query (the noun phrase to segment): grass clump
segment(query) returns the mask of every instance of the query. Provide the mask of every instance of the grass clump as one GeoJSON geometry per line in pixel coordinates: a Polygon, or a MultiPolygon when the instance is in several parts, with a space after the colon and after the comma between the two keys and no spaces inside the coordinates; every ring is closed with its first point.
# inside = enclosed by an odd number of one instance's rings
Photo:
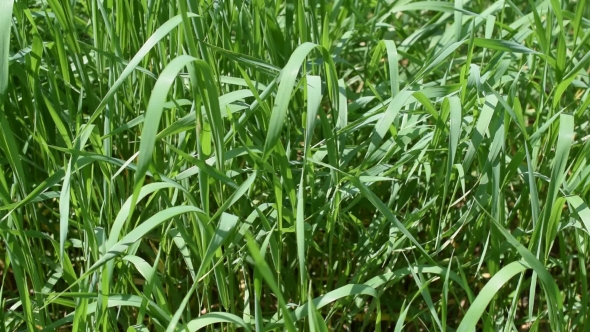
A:
{"type": "Polygon", "coordinates": [[[0,4],[0,295],[0,331],[235,331],[515,331],[580,331],[588,329],[588,245],[590,226],[590,89],[590,6],[584,1],[534,1],[288,0],[113,1],[3,0],[0,4]]]}

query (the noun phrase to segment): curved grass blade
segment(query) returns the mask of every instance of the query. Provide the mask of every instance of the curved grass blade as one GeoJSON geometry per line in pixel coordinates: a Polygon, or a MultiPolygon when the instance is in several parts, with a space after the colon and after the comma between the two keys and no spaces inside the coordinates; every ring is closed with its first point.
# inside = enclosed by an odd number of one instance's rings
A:
{"type": "MultiPolygon", "coordinates": [[[[154,268],[158,264],[159,260],[155,261],[154,267],[149,265],[143,258],[133,255],[127,255],[122,259],[133,264],[143,277],[146,284],[151,286],[151,292],[148,292],[147,287],[144,291],[144,295],[149,298],[151,294],[160,308],[169,315],[171,314],[167,303],[166,296],[162,283],[154,268]]],[[[145,311],[146,308],[143,306],[139,309],[145,311]]],[[[139,316],[143,317],[144,312],[139,316]]]]}
{"type": "Polygon", "coordinates": [[[243,328],[247,331],[251,331],[251,328],[239,317],[230,313],[222,312],[215,312],[211,313],[208,313],[193,320],[188,323],[183,330],[187,330],[191,332],[197,331],[207,326],[219,323],[230,323],[243,328]]]}
{"type": "MultiPolygon", "coordinates": [[[[299,321],[309,315],[308,307],[312,304],[316,309],[320,309],[323,307],[333,303],[338,300],[349,296],[368,295],[372,297],[379,303],[379,296],[374,288],[363,284],[349,284],[329,292],[324,295],[315,298],[299,307],[289,315],[293,321],[299,321]]],[[[284,322],[282,318],[275,324],[271,324],[265,327],[265,332],[275,328],[284,322]]],[[[377,315],[380,316],[380,309],[378,304],[376,307],[378,311],[377,315]]]]}
{"type": "Polygon", "coordinates": [[[539,53],[527,47],[512,41],[503,40],[497,39],[475,38],[474,41],[474,45],[476,46],[493,50],[515,53],[532,54],[539,54],[539,53]]]}
{"type": "MultiPolygon", "coordinates": [[[[181,214],[201,212],[203,211],[193,206],[178,206],[169,208],[156,214],[141,224],[136,228],[111,247],[107,248],[106,253],[103,255],[75,282],[69,285],[68,288],[52,299],[54,300],[64,295],[67,291],[87,278],[96,270],[110,261],[114,258],[122,254],[125,250],[138,241],[150,231],[164,222],[181,214]]],[[[51,301],[47,301],[46,306],[51,303],[51,301]]]]}
{"type": "Polygon", "coordinates": [[[469,332],[473,331],[489,303],[503,285],[516,275],[516,274],[524,272],[528,267],[521,262],[513,262],[504,267],[493,276],[483,288],[470,306],[459,326],[456,332],[469,332]]]}
{"type": "Polygon", "coordinates": [[[411,274],[412,270],[416,273],[429,273],[438,275],[442,277],[448,274],[448,277],[459,285],[467,293],[469,301],[473,301],[473,295],[469,285],[462,280],[454,271],[450,271],[446,268],[435,266],[424,266],[421,265],[417,266],[404,268],[391,272],[386,273],[372,278],[364,283],[366,285],[376,289],[386,284],[396,282],[411,274]]]}
{"type": "MultiPolygon", "coordinates": [[[[135,71],[141,61],[158,42],[164,38],[177,26],[182,22],[182,18],[180,14],[170,19],[156,30],[144,44],[125,68],[117,80],[112,85],[107,93],[91,116],[87,123],[90,124],[96,120],[102,111],[104,109],[114,96],[116,92],[124,81],[128,77],[135,71]]],[[[192,13],[187,13],[188,17],[197,17],[197,15],[192,13]]]]}
{"type": "Polygon", "coordinates": [[[556,331],[563,331],[563,315],[562,311],[563,303],[559,289],[555,281],[552,276],[541,262],[511,234],[491,216],[487,210],[482,207],[480,203],[476,200],[476,202],[484,213],[491,219],[493,224],[500,233],[502,234],[509,244],[513,246],[519,253],[528,266],[533,269],[538,276],[545,292],[548,305],[549,321],[553,330],[556,331]]]}
{"type": "Polygon", "coordinates": [[[285,122],[288,106],[291,99],[291,95],[294,89],[296,80],[302,65],[308,55],[313,49],[317,49],[321,52],[327,74],[328,90],[331,100],[337,103],[338,87],[333,61],[327,52],[322,46],[307,42],[298,47],[290,57],[288,62],[281,72],[280,81],[268,128],[267,135],[264,146],[263,161],[267,160],[278,141],[285,122]]]}
{"type": "Polygon", "coordinates": [[[136,202],[150,164],[152,161],[158,129],[164,106],[169,91],[179,72],[189,63],[196,60],[194,57],[183,55],[172,60],[168,66],[163,70],[154,87],[148,105],[145,115],[144,125],[141,138],[137,169],[135,176],[135,181],[130,216],[133,212],[134,206],[136,202]]]}
{"type": "MultiPolygon", "coordinates": [[[[138,308],[142,306],[143,297],[135,295],[111,294],[108,299],[108,308],[119,307],[124,307],[128,306],[138,308]]],[[[160,309],[158,305],[152,301],[148,301],[148,305],[147,310],[151,318],[155,320],[160,326],[166,326],[171,317],[160,309]]],[[[59,327],[71,323],[74,319],[75,311],[70,313],[65,317],[54,322],[45,327],[42,331],[47,332],[59,330],[59,327]]],[[[97,308],[97,302],[89,303],[86,309],[86,316],[96,313],[97,308]]],[[[95,297],[95,294],[91,294],[91,297],[95,297]]],[[[66,296],[69,294],[63,294],[66,296]]]]}
{"type": "Polygon", "coordinates": [[[582,223],[585,227],[585,231],[590,235],[590,209],[583,199],[577,195],[573,195],[571,196],[567,196],[566,199],[572,209],[579,218],[582,223]]]}
{"type": "Polygon", "coordinates": [[[390,97],[394,97],[399,91],[399,67],[398,63],[399,61],[397,49],[395,43],[391,40],[381,40],[377,45],[374,51],[373,50],[373,55],[369,64],[369,71],[367,75],[367,79],[371,78],[376,70],[377,65],[381,60],[383,49],[385,49],[388,61],[390,81],[391,95],[390,97]]]}
{"type": "Polygon", "coordinates": [[[378,150],[381,143],[384,139],[392,124],[397,117],[401,109],[405,106],[412,94],[412,92],[403,90],[391,99],[387,108],[375,125],[371,134],[369,145],[365,158],[359,170],[364,168],[364,164],[370,164],[376,162],[378,158],[375,153],[378,150]]]}
{"type": "Polygon", "coordinates": [[[9,54],[11,34],[10,33],[11,29],[14,0],[5,0],[0,3],[0,106],[2,106],[8,85],[9,69],[9,54]]]}
{"type": "Polygon", "coordinates": [[[108,247],[106,253],[96,262],[92,265],[84,275],[87,277],[90,273],[110,260],[121,254],[130,246],[141,239],[143,237],[151,230],[168,220],[182,214],[191,213],[202,212],[201,210],[193,206],[178,206],[176,207],[172,207],[157,213],[139,225],[119,241],[110,247],[108,247]]]}
{"type": "MultiPolygon", "coordinates": [[[[133,198],[129,197],[120,209],[112,225],[107,242],[106,247],[109,248],[113,247],[118,241],[122,230],[125,223],[127,221],[132,209],[131,208],[133,198]]],[[[144,198],[149,195],[157,191],[168,188],[173,188],[180,189],[184,191],[185,189],[179,185],[174,183],[164,182],[158,182],[156,183],[151,183],[141,188],[140,192],[135,203],[136,204],[144,198]]]]}

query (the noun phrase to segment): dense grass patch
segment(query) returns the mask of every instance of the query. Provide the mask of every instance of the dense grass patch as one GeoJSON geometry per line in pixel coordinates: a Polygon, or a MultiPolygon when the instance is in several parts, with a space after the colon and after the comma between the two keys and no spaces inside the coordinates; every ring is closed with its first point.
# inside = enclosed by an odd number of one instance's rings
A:
{"type": "Polygon", "coordinates": [[[584,0],[507,1],[315,0],[105,0],[0,0],[0,331],[318,331],[581,331],[590,328],[588,283],[590,215],[590,3],[584,0]]]}

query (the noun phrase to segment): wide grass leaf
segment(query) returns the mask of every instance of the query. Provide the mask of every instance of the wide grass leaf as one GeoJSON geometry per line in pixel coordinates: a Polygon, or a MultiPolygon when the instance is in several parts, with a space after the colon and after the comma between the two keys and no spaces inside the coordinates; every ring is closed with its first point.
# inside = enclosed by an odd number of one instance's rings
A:
{"type": "Polygon", "coordinates": [[[538,54],[538,52],[524,46],[513,41],[501,40],[497,39],[475,38],[474,42],[475,46],[481,47],[493,50],[509,52],[513,53],[534,54],[538,54]]]}
{"type": "Polygon", "coordinates": [[[501,287],[517,274],[525,271],[528,267],[521,262],[512,262],[496,273],[486,284],[479,293],[469,308],[456,331],[459,332],[470,332],[474,330],[489,303],[492,299],[497,294],[501,287]]]}
{"type": "Polygon", "coordinates": [[[251,331],[250,327],[239,317],[235,315],[229,313],[223,312],[214,312],[212,313],[208,313],[195,319],[191,321],[186,325],[185,329],[191,332],[197,331],[207,326],[219,323],[230,323],[243,328],[247,331],[251,331]]]}
{"type": "MultiPolygon", "coordinates": [[[[324,61],[329,83],[328,87],[337,89],[337,81],[333,79],[335,75],[334,70],[334,65],[322,46],[307,42],[297,48],[290,57],[288,62],[281,72],[280,81],[271,115],[264,146],[263,161],[268,158],[277,143],[286,120],[287,111],[291,97],[296,85],[296,80],[302,65],[309,53],[316,48],[322,53],[322,60],[324,61]],[[332,82],[330,82],[330,76],[332,76],[332,82]]],[[[332,98],[336,98],[337,94],[329,91],[332,98]]]]}
{"type": "Polygon", "coordinates": [[[8,86],[9,66],[10,33],[12,21],[12,15],[14,0],[5,0],[0,3],[0,106],[2,103],[8,86]]]}

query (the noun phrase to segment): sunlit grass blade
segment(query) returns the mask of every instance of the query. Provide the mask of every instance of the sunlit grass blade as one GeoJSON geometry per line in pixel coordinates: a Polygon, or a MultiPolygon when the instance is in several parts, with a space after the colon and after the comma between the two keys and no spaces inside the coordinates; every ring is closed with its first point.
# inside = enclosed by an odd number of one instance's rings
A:
{"type": "Polygon", "coordinates": [[[8,86],[9,68],[9,54],[11,34],[10,33],[12,22],[12,13],[14,1],[12,0],[5,0],[0,5],[0,69],[0,107],[3,102],[8,86]]]}
{"type": "MultiPolygon", "coordinates": [[[[157,43],[168,35],[170,31],[179,25],[182,20],[180,15],[177,15],[158,28],[151,37],[147,40],[143,46],[128,64],[117,80],[110,88],[105,97],[103,98],[90,118],[88,122],[90,124],[99,116],[110,100],[115,94],[117,90],[121,85],[133,72],[148,53],[157,43]]],[[[195,17],[197,14],[187,13],[191,17],[195,17]]]]}
{"type": "Polygon", "coordinates": [[[240,318],[232,314],[223,312],[217,313],[209,313],[199,317],[193,320],[186,325],[186,330],[193,332],[201,329],[206,326],[218,323],[231,323],[241,327],[245,329],[245,331],[251,331],[250,327],[240,318]]]}
{"type": "Polygon", "coordinates": [[[527,266],[520,262],[512,262],[504,267],[489,280],[470,306],[461,323],[457,329],[458,332],[464,332],[473,331],[486,308],[486,307],[501,287],[517,274],[524,272],[527,268],[527,266]]]}
{"type": "MultiPolygon", "coordinates": [[[[60,203],[59,207],[60,217],[60,258],[63,260],[65,244],[69,226],[70,206],[70,186],[72,174],[72,170],[79,155],[73,154],[69,161],[65,172],[64,179],[60,196],[60,203]]],[[[77,138],[74,146],[76,150],[82,150],[84,147],[94,127],[93,125],[85,127],[81,136],[77,138]]]]}

